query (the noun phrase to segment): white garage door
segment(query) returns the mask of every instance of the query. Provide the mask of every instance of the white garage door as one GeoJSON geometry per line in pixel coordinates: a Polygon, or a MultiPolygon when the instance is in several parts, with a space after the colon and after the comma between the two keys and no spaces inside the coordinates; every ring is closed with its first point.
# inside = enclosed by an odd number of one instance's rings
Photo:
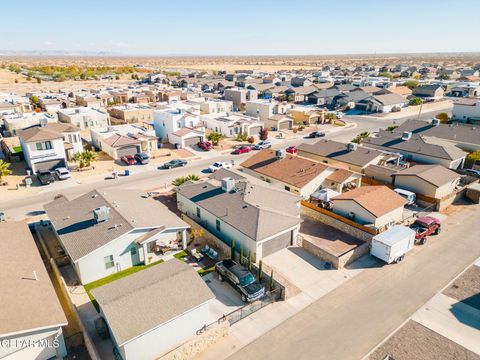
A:
{"type": "Polygon", "coordinates": [[[138,146],[129,146],[118,149],[117,150],[117,157],[118,159],[122,157],[123,156],[130,155],[134,155],[139,152],[139,149],[136,147],[138,146]]]}
{"type": "Polygon", "coordinates": [[[251,127],[249,130],[250,135],[255,135],[259,134],[259,133],[262,128],[261,126],[254,126],[256,127],[251,127]]]}
{"type": "Polygon", "coordinates": [[[198,137],[189,138],[184,140],[184,145],[185,147],[189,147],[193,146],[202,141],[202,137],[200,136],[196,136],[198,137]]]}

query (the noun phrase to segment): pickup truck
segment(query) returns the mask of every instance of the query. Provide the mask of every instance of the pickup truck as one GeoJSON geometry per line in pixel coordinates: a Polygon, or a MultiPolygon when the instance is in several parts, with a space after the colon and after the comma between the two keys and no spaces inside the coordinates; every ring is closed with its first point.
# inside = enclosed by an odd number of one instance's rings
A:
{"type": "Polygon", "coordinates": [[[54,182],[55,180],[54,174],[50,171],[41,171],[37,173],[37,176],[39,180],[42,185],[47,185],[54,182]]]}
{"type": "Polygon", "coordinates": [[[241,293],[242,301],[247,302],[252,302],[259,299],[265,295],[265,289],[263,285],[256,281],[254,275],[241,265],[238,264],[231,259],[227,259],[216,263],[215,267],[219,280],[222,281],[227,280],[233,285],[235,289],[241,293]]]}
{"type": "Polygon", "coordinates": [[[218,170],[223,169],[228,169],[232,167],[232,161],[227,161],[223,162],[216,162],[212,165],[208,167],[208,171],[212,173],[213,173],[218,170]]]}
{"type": "Polygon", "coordinates": [[[428,216],[420,217],[416,219],[414,223],[410,225],[411,229],[415,230],[416,234],[415,238],[416,242],[422,245],[426,243],[428,235],[436,235],[440,233],[441,227],[440,220],[434,217],[428,216]]]}

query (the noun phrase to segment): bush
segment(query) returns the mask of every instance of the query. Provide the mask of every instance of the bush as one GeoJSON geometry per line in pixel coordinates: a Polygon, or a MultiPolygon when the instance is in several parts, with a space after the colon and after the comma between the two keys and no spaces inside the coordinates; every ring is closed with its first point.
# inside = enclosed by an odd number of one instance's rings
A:
{"type": "Polygon", "coordinates": [[[480,150],[478,150],[474,152],[468,154],[465,161],[465,168],[472,168],[473,165],[478,161],[480,161],[480,150]]]}
{"type": "Polygon", "coordinates": [[[368,132],[363,132],[359,134],[356,137],[350,141],[354,143],[360,144],[362,143],[364,138],[366,138],[370,136],[370,133],[368,132]]]}
{"type": "Polygon", "coordinates": [[[405,82],[401,85],[408,87],[410,89],[411,89],[415,88],[419,86],[419,82],[414,80],[410,80],[405,82]]]}
{"type": "Polygon", "coordinates": [[[396,125],[391,125],[393,126],[388,126],[386,129],[386,131],[390,131],[391,132],[397,128],[399,127],[396,125]]]}
{"type": "Polygon", "coordinates": [[[293,133],[297,133],[298,131],[298,127],[295,127],[292,129],[293,133]]]}
{"type": "Polygon", "coordinates": [[[415,98],[414,98],[410,100],[409,105],[413,106],[417,106],[422,104],[423,102],[423,100],[417,97],[415,98]]]}
{"type": "Polygon", "coordinates": [[[247,141],[248,137],[249,136],[245,133],[240,132],[240,133],[237,134],[236,140],[240,142],[245,141],[247,141]]]}
{"type": "Polygon", "coordinates": [[[247,140],[249,144],[253,144],[255,141],[255,140],[253,136],[249,136],[247,140]]]}
{"type": "Polygon", "coordinates": [[[259,139],[263,141],[263,140],[267,140],[268,138],[268,130],[266,128],[262,128],[259,133],[259,139]]]}
{"type": "Polygon", "coordinates": [[[446,113],[440,113],[435,116],[436,119],[440,120],[441,123],[448,123],[450,120],[450,118],[448,114],[446,113]]]}

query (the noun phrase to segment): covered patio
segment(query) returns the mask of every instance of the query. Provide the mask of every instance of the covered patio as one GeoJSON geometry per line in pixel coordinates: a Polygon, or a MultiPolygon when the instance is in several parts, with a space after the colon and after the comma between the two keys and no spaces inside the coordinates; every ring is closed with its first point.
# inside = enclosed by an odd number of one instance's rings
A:
{"type": "Polygon", "coordinates": [[[168,253],[187,249],[187,228],[171,228],[159,227],[136,239],[138,259],[137,259],[138,263],[142,263],[146,265],[159,260],[164,260],[166,256],[171,255],[168,253]]]}

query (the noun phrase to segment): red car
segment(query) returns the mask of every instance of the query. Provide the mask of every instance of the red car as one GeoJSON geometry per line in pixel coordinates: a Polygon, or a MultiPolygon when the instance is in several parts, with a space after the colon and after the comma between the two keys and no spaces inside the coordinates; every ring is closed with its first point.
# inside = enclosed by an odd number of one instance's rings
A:
{"type": "Polygon", "coordinates": [[[211,143],[207,141],[205,142],[200,142],[196,145],[200,148],[206,151],[209,151],[213,149],[213,147],[212,143],[211,143]]]}
{"type": "Polygon", "coordinates": [[[232,154],[240,154],[247,153],[251,151],[251,147],[247,146],[242,146],[238,148],[233,151],[232,154]]]}
{"type": "Polygon", "coordinates": [[[286,148],[286,152],[292,154],[296,154],[298,151],[296,147],[297,146],[290,146],[286,148]]]}
{"type": "Polygon", "coordinates": [[[428,216],[420,217],[416,219],[414,223],[409,227],[416,231],[415,241],[422,245],[425,244],[428,235],[436,235],[440,233],[441,229],[441,225],[440,220],[434,217],[428,216]]]}
{"type": "Polygon", "coordinates": [[[121,157],[121,161],[127,165],[135,165],[136,163],[136,161],[133,155],[128,155],[121,157]]]}

